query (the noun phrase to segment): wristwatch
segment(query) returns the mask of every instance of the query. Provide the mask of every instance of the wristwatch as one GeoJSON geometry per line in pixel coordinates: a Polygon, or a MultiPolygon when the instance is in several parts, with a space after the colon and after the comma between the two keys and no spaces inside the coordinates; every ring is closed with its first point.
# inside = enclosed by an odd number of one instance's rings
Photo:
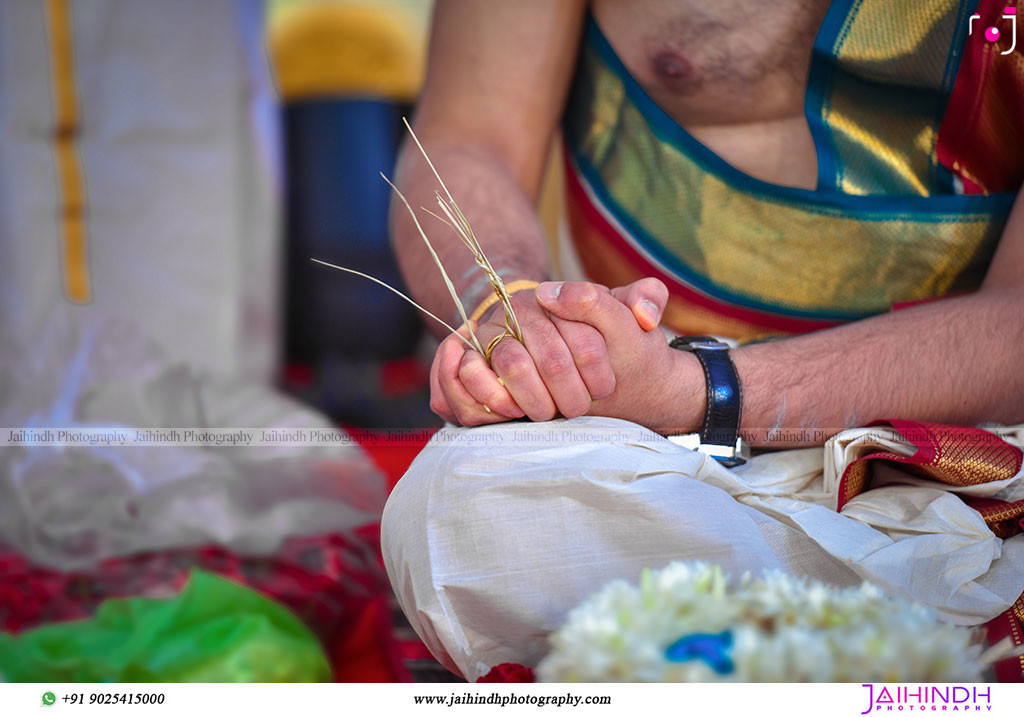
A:
{"type": "MultiPolygon", "coordinates": [[[[704,336],[680,336],[670,342],[670,347],[693,353],[700,362],[705,376],[706,392],[706,406],[698,445],[688,445],[714,458],[727,468],[744,464],[749,456],[748,448],[739,435],[742,401],[742,389],[732,360],[729,354],[729,345],[712,337],[704,336]]],[[[675,441],[687,446],[687,441],[675,441]]]]}

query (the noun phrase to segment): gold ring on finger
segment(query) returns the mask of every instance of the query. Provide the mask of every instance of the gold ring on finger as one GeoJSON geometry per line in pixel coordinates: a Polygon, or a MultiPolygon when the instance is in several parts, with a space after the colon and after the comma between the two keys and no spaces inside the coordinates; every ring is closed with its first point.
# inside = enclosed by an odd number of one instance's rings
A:
{"type": "Polygon", "coordinates": [[[489,367],[491,364],[491,358],[493,351],[502,340],[509,337],[515,337],[512,333],[506,330],[503,333],[498,335],[491,340],[486,347],[484,357],[489,367]]]}

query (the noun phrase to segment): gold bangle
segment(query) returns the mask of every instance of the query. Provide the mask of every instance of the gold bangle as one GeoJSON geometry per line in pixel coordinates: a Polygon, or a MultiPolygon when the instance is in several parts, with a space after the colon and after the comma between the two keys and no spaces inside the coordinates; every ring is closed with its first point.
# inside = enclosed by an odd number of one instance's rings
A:
{"type": "Polygon", "coordinates": [[[515,337],[512,333],[507,330],[500,334],[494,337],[487,345],[484,356],[489,367],[491,364],[491,355],[493,351],[502,340],[509,337],[515,337]]]}
{"type": "MultiPolygon", "coordinates": [[[[469,318],[473,321],[479,321],[483,314],[497,302],[499,301],[499,296],[493,292],[473,311],[469,318]]],[[[518,280],[505,285],[506,293],[511,296],[514,293],[525,290],[531,290],[539,286],[539,282],[528,280],[518,280]]]]}

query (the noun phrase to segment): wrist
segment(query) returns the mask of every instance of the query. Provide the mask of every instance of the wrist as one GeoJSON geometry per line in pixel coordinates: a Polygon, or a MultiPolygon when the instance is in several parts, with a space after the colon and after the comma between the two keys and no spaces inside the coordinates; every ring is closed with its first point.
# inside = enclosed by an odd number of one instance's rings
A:
{"type": "Polygon", "coordinates": [[[654,425],[660,426],[654,430],[663,435],[674,435],[698,432],[702,425],[706,399],[705,383],[703,370],[697,357],[691,353],[669,349],[668,377],[665,383],[666,391],[660,394],[657,401],[664,409],[654,425]]]}

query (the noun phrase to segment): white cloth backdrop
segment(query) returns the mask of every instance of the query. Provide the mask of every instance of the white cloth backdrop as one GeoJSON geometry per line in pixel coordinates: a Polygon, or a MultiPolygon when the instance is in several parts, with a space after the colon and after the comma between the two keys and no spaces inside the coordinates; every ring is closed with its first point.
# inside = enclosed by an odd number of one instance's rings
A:
{"type": "MultiPolygon", "coordinates": [[[[503,661],[534,665],[547,651],[547,634],[560,626],[569,610],[613,578],[637,580],[643,567],[658,568],[672,561],[697,559],[717,563],[732,575],[774,567],[843,587],[870,580],[888,591],[932,605],[944,619],[961,624],[979,624],[1004,611],[1024,590],[1024,534],[1005,541],[995,537],[981,518],[947,487],[914,479],[869,490],[835,512],[837,482],[848,462],[881,446],[910,454],[913,449],[888,429],[854,429],[838,435],[825,447],[767,453],[732,471],[635,424],[603,417],[533,424],[513,423],[481,428],[444,428],[430,442],[392,493],[383,517],[384,559],[398,599],[416,631],[439,660],[472,681],[503,661]]],[[[1018,474],[1011,480],[970,490],[1010,501],[1024,498],[1024,483],[1018,474]]],[[[1024,430],[1010,429],[1010,441],[1021,446],[1024,430]]]]}
{"type": "Polygon", "coordinates": [[[0,551],[13,549],[34,563],[64,570],[87,569],[106,559],[145,552],[214,544],[248,555],[273,555],[287,538],[348,531],[376,521],[385,500],[383,479],[364,452],[322,416],[256,382],[213,376],[165,355],[158,345],[139,335],[132,325],[112,320],[89,332],[68,316],[48,324],[27,348],[0,342],[0,430],[5,440],[10,429],[123,429],[132,436],[136,429],[218,429],[250,427],[257,437],[263,430],[313,429],[338,436],[324,445],[208,446],[0,445],[0,551]]]}
{"type": "Polygon", "coordinates": [[[112,319],[131,323],[158,342],[166,355],[218,374],[269,380],[277,360],[279,239],[277,220],[280,141],[262,34],[263,0],[148,0],[96,0],[69,3],[76,97],[81,125],[76,143],[85,189],[85,211],[92,296],[88,305],[72,305],[64,298],[60,219],[62,206],[54,148],[54,82],[45,3],[34,0],[0,1],[0,342],[28,346],[42,327],[65,316],[88,328],[112,319]]]}

